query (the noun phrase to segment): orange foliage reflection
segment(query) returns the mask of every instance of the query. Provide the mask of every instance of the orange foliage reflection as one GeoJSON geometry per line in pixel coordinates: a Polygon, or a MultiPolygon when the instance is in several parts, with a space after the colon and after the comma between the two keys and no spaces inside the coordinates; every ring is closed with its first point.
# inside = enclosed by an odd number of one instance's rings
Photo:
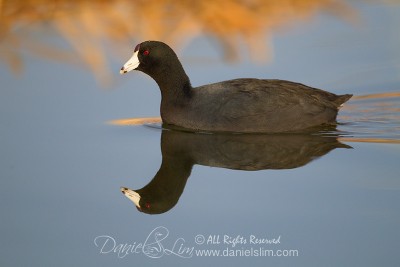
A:
{"type": "Polygon", "coordinates": [[[318,13],[324,11],[348,20],[354,19],[355,11],[342,0],[230,0],[208,1],[150,0],[129,1],[125,0],[96,1],[82,0],[78,1],[56,0],[0,0],[0,60],[7,63],[13,71],[20,71],[23,65],[22,52],[26,51],[38,56],[82,65],[82,62],[101,78],[108,74],[108,60],[116,55],[106,55],[106,50],[126,55],[126,48],[133,45],[137,42],[152,39],[161,40],[178,49],[195,37],[204,34],[208,35],[219,41],[223,48],[225,60],[237,60],[241,45],[247,46],[251,54],[257,51],[257,58],[253,54],[253,59],[268,59],[271,55],[271,45],[268,41],[272,32],[299,20],[309,19],[318,13]],[[63,47],[50,37],[58,35],[64,37],[71,47],[63,47]]]}

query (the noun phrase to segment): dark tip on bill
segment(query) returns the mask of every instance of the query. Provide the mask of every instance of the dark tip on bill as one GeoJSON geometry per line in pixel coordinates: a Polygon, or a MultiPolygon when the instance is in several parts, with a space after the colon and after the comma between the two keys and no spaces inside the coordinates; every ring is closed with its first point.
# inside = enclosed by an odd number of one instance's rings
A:
{"type": "Polygon", "coordinates": [[[124,69],[124,68],[123,66],[120,70],[120,74],[124,74],[128,72],[124,69]]]}

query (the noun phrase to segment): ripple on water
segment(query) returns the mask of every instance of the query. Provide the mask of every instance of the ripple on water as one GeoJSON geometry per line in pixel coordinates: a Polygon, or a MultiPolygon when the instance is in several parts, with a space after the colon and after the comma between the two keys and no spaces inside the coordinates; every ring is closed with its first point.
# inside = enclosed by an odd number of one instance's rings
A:
{"type": "MultiPolygon", "coordinates": [[[[340,136],[340,141],[354,142],[389,143],[400,143],[400,92],[384,93],[354,96],[349,100],[339,112],[338,119],[338,126],[336,132],[324,132],[324,134],[334,134],[340,136]]],[[[123,126],[144,125],[155,128],[162,128],[160,117],[146,117],[142,118],[134,118],[120,119],[109,121],[109,124],[123,126]]]]}
{"type": "Polygon", "coordinates": [[[392,92],[390,93],[385,93],[355,96],[341,109],[338,118],[339,125],[338,130],[340,133],[343,141],[358,142],[391,143],[400,143],[400,92],[392,92]]]}

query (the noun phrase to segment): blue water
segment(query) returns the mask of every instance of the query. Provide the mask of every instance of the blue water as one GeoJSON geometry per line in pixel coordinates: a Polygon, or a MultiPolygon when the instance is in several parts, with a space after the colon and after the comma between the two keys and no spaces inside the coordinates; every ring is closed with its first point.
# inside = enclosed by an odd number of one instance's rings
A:
{"type": "MultiPolygon", "coordinates": [[[[163,160],[160,148],[161,136],[168,134],[160,129],[144,126],[111,126],[108,121],[122,118],[158,116],[160,96],[154,80],[138,72],[116,78],[118,82],[109,89],[101,88],[89,71],[68,65],[27,56],[25,70],[20,76],[15,76],[4,66],[0,67],[2,83],[0,93],[0,199],[1,219],[0,266],[7,266],[184,266],[266,266],[400,266],[398,249],[400,214],[399,143],[399,97],[351,100],[340,114],[338,130],[334,136],[348,148],[335,146],[322,153],[314,151],[321,143],[313,139],[310,147],[291,140],[276,142],[261,141],[259,156],[251,150],[255,145],[239,146],[235,144],[244,140],[216,143],[206,136],[199,141],[196,135],[182,133],[178,143],[163,151],[179,157],[172,168],[176,172],[189,157],[193,167],[177,203],[165,213],[154,215],[138,212],[133,203],[120,193],[121,186],[137,189],[146,186],[157,173],[163,160]],[[296,254],[284,257],[245,255],[244,250],[260,250],[296,254]],[[196,256],[201,249],[240,254],[234,256],[196,256]],[[275,244],[250,244],[251,237],[262,240],[276,240],[275,244]],[[138,250],[123,251],[119,244],[139,246],[138,250]],[[261,164],[260,170],[246,171],[251,162],[261,164]],[[289,152],[276,162],[278,153],[285,149],[289,152]],[[290,158],[300,154],[304,162],[290,158]],[[280,165],[285,159],[289,161],[286,169],[280,165]],[[180,146],[185,153],[173,151],[180,146]]],[[[179,54],[194,86],[237,77],[277,78],[297,81],[339,94],[346,93],[361,95],[400,92],[398,23],[400,15],[400,7],[396,5],[357,4],[363,21],[362,25],[350,25],[326,15],[320,15],[314,23],[305,23],[290,31],[274,36],[274,60],[267,64],[259,64],[245,60],[235,64],[216,62],[196,61],[198,55],[214,57],[216,50],[206,38],[197,38],[179,54]]],[[[120,66],[115,64],[116,76],[120,66]]]]}

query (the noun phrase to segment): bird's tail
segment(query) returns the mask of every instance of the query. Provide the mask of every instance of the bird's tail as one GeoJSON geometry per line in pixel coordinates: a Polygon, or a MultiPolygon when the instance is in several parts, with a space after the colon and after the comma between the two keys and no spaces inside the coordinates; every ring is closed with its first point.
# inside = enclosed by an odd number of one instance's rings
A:
{"type": "Polygon", "coordinates": [[[351,94],[347,94],[343,95],[339,95],[334,101],[334,102],[338,108],[342,107],[344,103],[348,101],[353,95],[351,94]]]}

